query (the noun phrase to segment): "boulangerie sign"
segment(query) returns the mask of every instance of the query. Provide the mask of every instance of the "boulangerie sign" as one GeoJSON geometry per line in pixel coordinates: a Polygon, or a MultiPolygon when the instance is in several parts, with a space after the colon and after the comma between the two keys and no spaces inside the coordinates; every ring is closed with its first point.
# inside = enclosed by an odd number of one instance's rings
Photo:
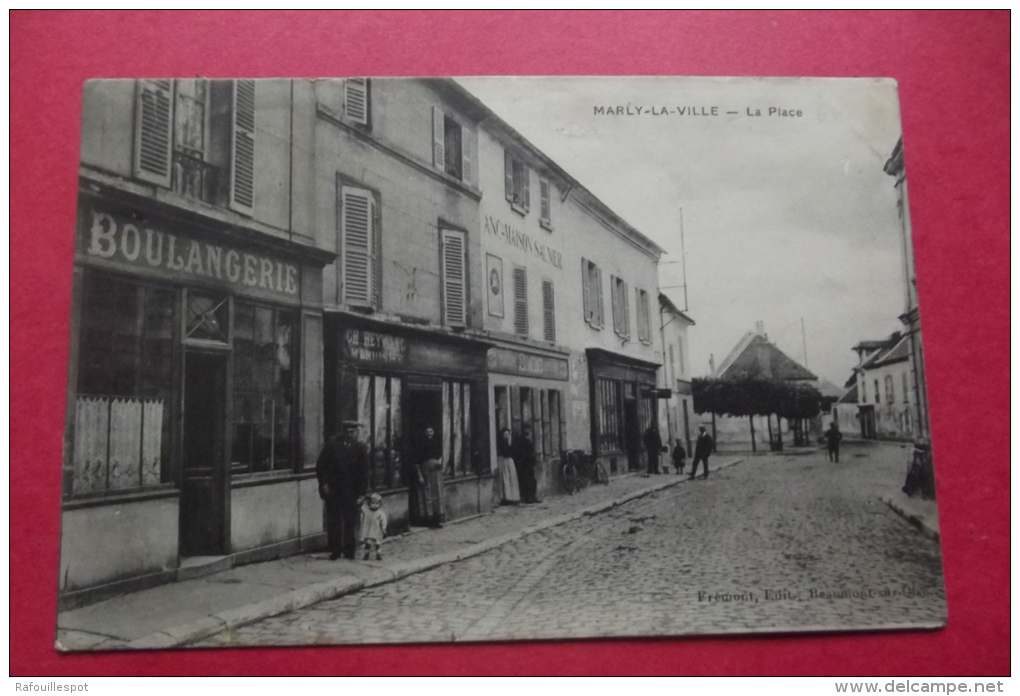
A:
{"type": "Polygon", "coordinates": [[[356,78],[311,80],[91,80],[85,88],[64,491],[57,638],[61,650],[482,641],[932,628],[946,624],[946,608],[903,141],[896,84],[886,79],[615,77],[356,78]],[[167,609],[164,583],[182,600],[167,609]]]}

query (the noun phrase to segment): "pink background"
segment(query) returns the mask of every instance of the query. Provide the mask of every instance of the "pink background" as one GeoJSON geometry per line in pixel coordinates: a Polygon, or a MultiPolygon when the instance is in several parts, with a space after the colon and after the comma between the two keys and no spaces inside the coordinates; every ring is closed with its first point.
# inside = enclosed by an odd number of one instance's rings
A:
{"type": "Polygon", "coordinates": [[[96,13],[15,11],[11,13],[11,674],[106,674],[631,673],[654,674],[1009,674],[1009,114],[1010,32],[1008,12],[695,13],[369,12],[345,13],[96,13]],[[949,612],[949,626],[942,631],[704,639],[335,648],[210,650],[64,656],[53,650],[60,513],[60,474],[82,82],[93,77],[196,76],[304,77],[357,75],[580,74],[642,75],[885,76],[899,80],[925,341],[949,612]]]}

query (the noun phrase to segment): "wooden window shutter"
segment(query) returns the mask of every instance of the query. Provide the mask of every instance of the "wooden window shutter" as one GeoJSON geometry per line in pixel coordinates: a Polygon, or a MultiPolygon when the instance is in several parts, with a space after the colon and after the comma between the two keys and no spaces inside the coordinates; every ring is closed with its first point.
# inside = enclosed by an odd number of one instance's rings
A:
{"type": "Polygon", "coordinates": [[[521,166],[522,178],[522,204],[525,211],[530,211],[530,172],[528,167],[522,164],[521,166]]]}
{"type": "Polygon", "coordinates": [[[165,187],[171,186],[172,155],[173,91],[173,80],[138,80],[137,85],[135,130],[134,175],[138,178],[165,187]]]}
{"type": "Polygon", "coordinates": [[[364,78],[347,78],[344,82],[344,111],[346,119],[354,123],[368,125],[368,80],[364,78]]]}
{"type": "Polygon", "coordinates": [[[597,323],[600,328],[605,325],[604,318],[603,285],[601,272],[600,268],[596,267],[596,281],[597,285],[596,289],[597,311],[597,323]]]}
{"type": "Polygon", "coordinates": [[[373,276],[372,278],[373,306],[378,312],[382,307],[382,255],[381,232],[381,207],[377,203],[375,197],[371,196],[370,200],[372,211],[371,217],[372,227],[372,243],[371,247],[373,276]]]}
{"type": "Polygon", "coordinates": [[[622,334],[629,339],[630,335],[629,308],[629,298],[628,285],[623,281],[621,285],[622,290],[621,297],[621,304],[623,309],[622,318],[622,334]]]}
{"type": "Polygon", "coordinates": [[[433,165],[438,169],[445,170],[445,116],[443,112],[439,107],[433,106],[432,113],[432,117],[433,125],[432,129],[433,141],[433,165]]]}
{"type": "Polygon", "coordinates": [[[550,182],[543,178],[539,180],[540,186],[540,220],[548,225],[551,224],[551,191],[550,182]]]}
{"type": "Polygon", "coordinates": [[[615,275],[611,275],[611,298],[613,317],[613,329],[617,334],[621,334],[621,320],[620,322],[621,313],[619,297],[620,296],[618,280],[615,275]]]}
{"type": "Polygon", "coordinates": [[[587,259],[582,257],[581,261],[582,271],[582,289],[583,305],[584,321],[589,324],[593,324],[592,301],[590,290],[590,274],[587,259]]]}
{"type": "Polygon", "coordinates": [[[513,164],[513,160],[508,150],[504,150],[505,178],[505,199],[513,204],[514,198],[514,187],[513,164]]]}
{"type": "Polygon", "coordinates": [[[523,268],[514,268],[513,274],[514,288],[514,323],[516,333],[523,336],[527,336],[529,331],[527,305],[527,285],[526,270],[523,268]]]}
{"type": "Polygon", "coordinates": [[[450,326],[466,326],[466,285],[465,240],[463,232],[453,230],[441,229],[442,258],[443,323],[450,326]]]}
{"type": "Polygon", "coordinates": [[[555,313],[555,308],[554,287],[552,281],[545,280],[542,285],[543,299],[544,337],[546,341],[552,342],[556,342],[555,313]]]}
{"type": "Polygon", "coordinates": [[[343,285],[343,304],[372,307],[374,279],[372,220],[374,215],[374,197],[370,191],[349,187],[341,187],[341,226],[343,285]]]}
{"type": "Polygon", "coordinates": [[[251,215],[254,211],[255,127],[255,80],[235,80],[233,84],[230,183],[230,208],[251,215]]]}
{"type": "Polygon", "coordinates": [[[464,183],[473,184],[474,179],[473,168],[473,163],[475,159],[474,149],[476,145],[476,134],[462,126],[461,129],[462,176],[461,178],[464,183]]]}

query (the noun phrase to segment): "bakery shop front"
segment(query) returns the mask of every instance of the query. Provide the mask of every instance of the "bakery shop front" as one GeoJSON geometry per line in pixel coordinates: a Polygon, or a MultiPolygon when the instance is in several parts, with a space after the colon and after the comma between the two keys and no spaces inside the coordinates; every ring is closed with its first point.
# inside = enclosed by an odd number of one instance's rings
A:
{"type": "Polygon", "coordinates": [[[393,531],[407,529],[412,523],[409,507],[413,473],[427,447],[421,445],[425,428],[431,428],[441,445],[442,473],[446,521],[492,510],[486,387],[486,352],[491,344],[457,333],[378,319],[356,313],[338,311],[325,314],[325,407],[327,436],[339,432],[343,421],[357,421],[360,425],[360,439],[370,447],[369,490],[381,494],[393,531]]]}
{"type": "Polygon", "coordinates": [[[586,351],[589,368],[589,378],[591,421],[591,440],[594,454],[605,466],[610,476],[642,470],[647,466],[647,456],[643,443],[643,434],[654,423],[658,422],[658,405],[659,391],[656,385],[656,371],[661,365],[595,348],[586,351]]]}
{"type": "Polygon", "coordinates": [[[61,590],[63,604],[80,604],[104,595],[173,579],[188,560],[231,557],[231,562],[283,554],[322,542],[322,522],[313,465],[322,437],[322,268],[335,254],[147,200],[87,192],[81,197],[76,234],[68,410],[64,467],[61,590]]]}

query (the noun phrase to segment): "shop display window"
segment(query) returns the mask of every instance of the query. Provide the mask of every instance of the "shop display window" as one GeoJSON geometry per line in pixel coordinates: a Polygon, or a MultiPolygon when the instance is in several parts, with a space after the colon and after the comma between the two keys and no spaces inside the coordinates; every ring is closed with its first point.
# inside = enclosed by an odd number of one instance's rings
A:
{"type": "Polygon", "coordinates": [[[74,438],[74,470],[72,496],[143,488],[170,481],[170,405],[172,401],[177,295],[173,290],[126,281],[106,274],[89,272],[84,280],[74,438]]]}

